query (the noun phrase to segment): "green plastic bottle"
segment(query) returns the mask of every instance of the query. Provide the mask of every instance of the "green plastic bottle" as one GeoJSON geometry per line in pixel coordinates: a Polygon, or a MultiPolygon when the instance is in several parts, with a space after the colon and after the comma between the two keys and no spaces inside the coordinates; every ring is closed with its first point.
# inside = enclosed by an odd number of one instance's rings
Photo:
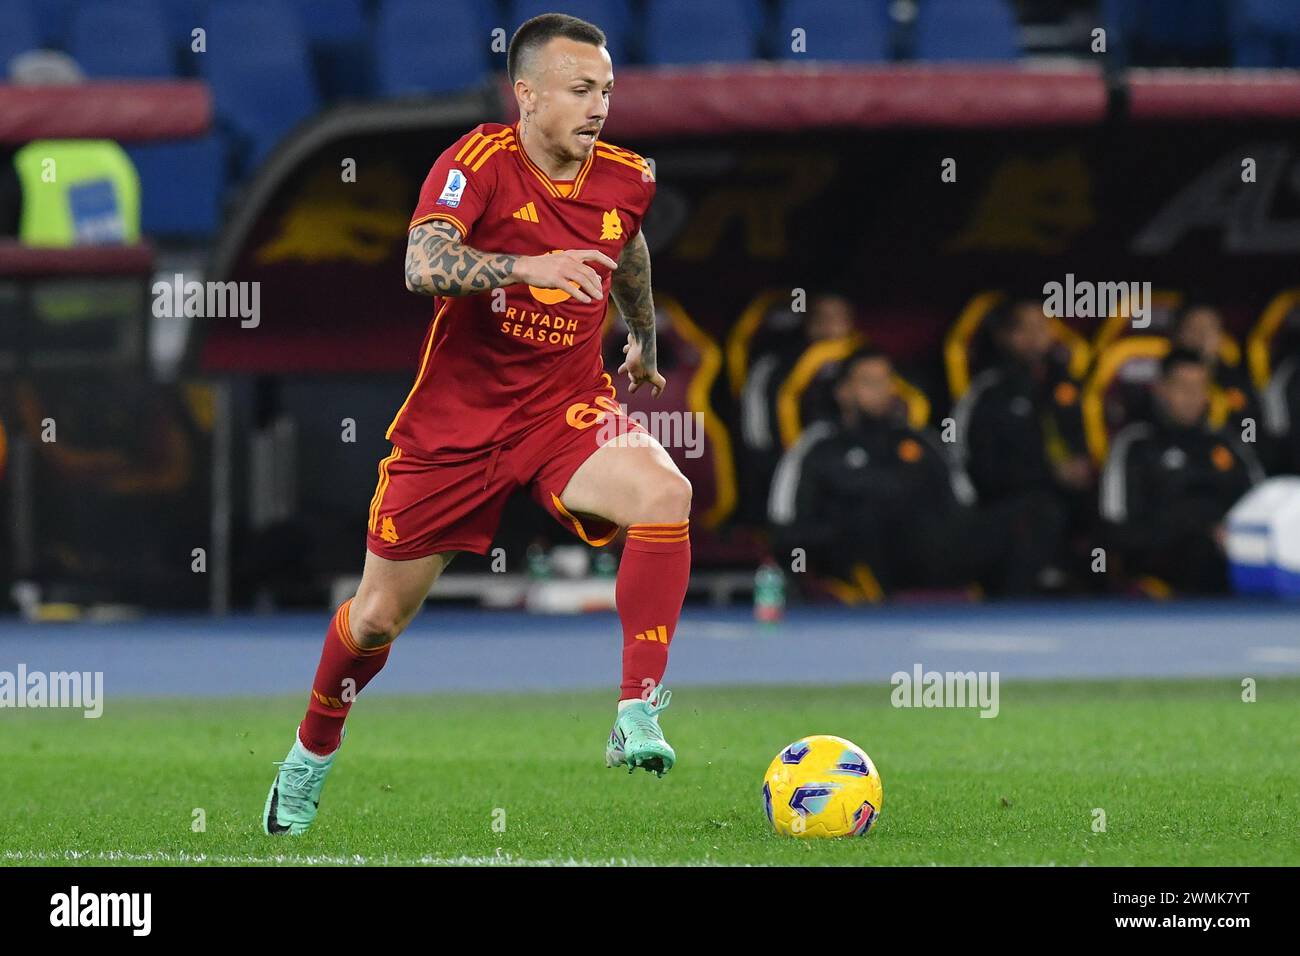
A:
{"type": "Polygon", "coordinates": [[[758,568],[755,575],[754,598],[754,615],[756,620],[766,625],[774,625],[780,622],[784,616],[785,598],[785,580],[780,568],[769,559],[758,568]]]}
{"type": "Polygon", "coordinates": [[[535,580],[548,580],[551,576],[551,564],[549,556],[541,545],[534,543],[526,549],[526,563],[528,576],[535,580]]]}
{"type": "Polygon", "coordinates": [[[613,554],[605,550],[601,550],[596,553],[592,563],[594,576],[598,578],[617,578],[618,563],[613,554]]]}

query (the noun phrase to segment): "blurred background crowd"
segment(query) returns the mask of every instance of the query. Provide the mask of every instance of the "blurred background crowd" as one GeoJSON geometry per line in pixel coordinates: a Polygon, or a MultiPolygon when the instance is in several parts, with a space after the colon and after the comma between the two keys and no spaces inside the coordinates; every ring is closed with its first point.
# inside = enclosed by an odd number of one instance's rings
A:
{"type": "MultiPolygon", "coordinates": [[[[365,516],[387,421],[409,387],[429,310],[401,286],[404,229],[425,171],[446,145],[481,121],[514,121],[503,70],[506,42],[523,19],[552,9],[589,19],[604,29],[619,82],[605,136],[654,160],[660,191],[645,228],[654,254],[661,366],[671,386],[657,405],[622,393],[631,408],[700,416],[705,454],[669,447],[696,489],[694,593],[725,601],[748,593],[758,564],[807,562],[790,580],[807,599],[869,604],[894,597],[1216,593],[1229,589],[1225,518],[1232,505],[1267,476],[1300,472],[1300,290],[1294,267],[1300,246],[1300,5],[1290,0],[820,0],[0,0],[0,386],[0,600],[211,607],[317,604],[360,568],[365,516]],[[1078,316],[1049,315],[1043,285],[1071,277],[1101,283],[1151,283],[1151,299],[1078,316]],[[257,323],[168,308],[186,281],[260,284],[257,323]]],[[[559,532],[525,501],[517,501],[499,538],[508,571],[544,576],[559,532]]],[[[492,557],[458,562],[440,589],[479,599],[492,557]]],[[[607,365],[617,367],[622,332],[609,316],[607,365]]]]}

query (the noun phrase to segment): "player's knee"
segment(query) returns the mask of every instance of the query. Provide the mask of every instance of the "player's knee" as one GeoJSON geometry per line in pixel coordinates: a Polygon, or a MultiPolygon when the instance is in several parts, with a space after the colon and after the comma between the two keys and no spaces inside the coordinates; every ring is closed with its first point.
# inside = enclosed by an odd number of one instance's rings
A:
{"type": "Polygon", "coordinates": [[[408,619],[396,602],[390,598],[373,597],[364,601],[359,607],[355,599],[349,615],[349,625],[354,640],[360,647],[367,648],[377,647],[390,643],[396,639],[404,629],[408,619]]]}
{"type": "Polygon", "coordinates": [[[692,498],[692,487],[690,482],[684,475],[674,470],[657,475],[650,485],[650,489],[643,498],[643,516],[639,519],[644,522],[673,522],[684,521],[689,518],[692,498]]]}

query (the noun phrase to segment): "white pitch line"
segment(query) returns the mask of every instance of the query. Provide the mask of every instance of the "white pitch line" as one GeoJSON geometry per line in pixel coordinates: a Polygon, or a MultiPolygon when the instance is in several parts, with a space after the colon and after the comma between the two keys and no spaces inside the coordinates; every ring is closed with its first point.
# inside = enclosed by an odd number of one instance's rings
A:
{"type": "MultiPolygon", "coordinates": [[[[151,863],[174,864],[256,865],[413,866],[523,866],[558,867],[635,866],[658,865],[630,858],[611,858],[603,860],[555,859],[533,859],[504,854],[493,856],[436,857],[427,855],[413,858],[389,857],[367,857],[359,854],[348,856],[289,854],[235,856],[185,852],[151,851],[140,853],[66,850],[61,852],[2,851],[0,859],[7,862],[44,863],[151,863]]],[[[708,862],[690,865],[718,865],[708,862]]]]}

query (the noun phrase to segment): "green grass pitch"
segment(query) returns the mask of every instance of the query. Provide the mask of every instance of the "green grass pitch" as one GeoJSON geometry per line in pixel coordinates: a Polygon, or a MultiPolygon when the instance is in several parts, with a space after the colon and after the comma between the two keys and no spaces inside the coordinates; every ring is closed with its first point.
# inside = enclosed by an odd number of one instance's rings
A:
{"type": "Polygon", "coordinates": [[[603,768],[603,746],[614,710],[612,693],[470,694],[362,698],[353,712],[344,749],[325,789],[316,828],[304,838],[267,839],[258,827],[265,794],[303,708],[301,698],[108,700],[100,720],[55,710],[0,712],[0,864],[125,863],[564,863],[929,865],[1036,864],[1077,865],[1294,865],[1300,862],[1299,678],[1262,678],[1257,703],[1244,703],[1236,680],[1002,683],[1000,715],[985,720],[974,710],[894,709],[886,686],[679,688],[661,720],[680,760],[664,779],[603,768]],[[849,737],[871,753],[883,777],[885,797],[881,820],[865,839],[798,841],[772,835],[761,809],[761,775],[780,747],[810,732],[849,737]],[[1105,832],[1093,832],[1096,808],[1105,812],[1105,832]],[[195,809],[202,809],[206,829],[195,833],[195,809]]]}

